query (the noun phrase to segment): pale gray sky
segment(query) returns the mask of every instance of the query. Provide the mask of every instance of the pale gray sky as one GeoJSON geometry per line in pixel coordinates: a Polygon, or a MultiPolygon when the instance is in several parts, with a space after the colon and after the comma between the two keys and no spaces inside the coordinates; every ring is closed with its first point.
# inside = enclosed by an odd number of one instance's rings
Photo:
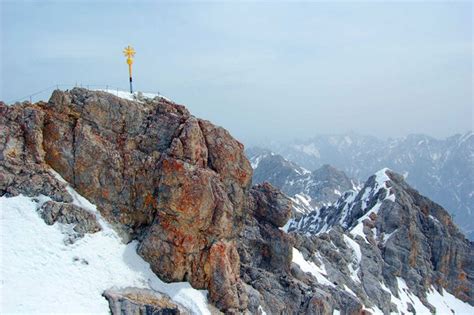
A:
{"type": "Polygon", "coordinates": [[[106,84],[128,88],[128,73],[122,49],[130,43],[137,51],[134,67],[135,88],[144,91],[159,91],[190,109],[193,114],[223,126],[244,143],[251,144],[265,140],[303,138],[322,133],[339,133],[348,131],[383,136],[401,136],[411,133],[426,133],[433,136],[442,137],[473,128],[472,40],[473,10],[471,2],[344,2],[260,2],[224,1],[204,2],[178,1],[1,1],[1,81],[0,100],[11,101],[55,84],[106,84]]]}

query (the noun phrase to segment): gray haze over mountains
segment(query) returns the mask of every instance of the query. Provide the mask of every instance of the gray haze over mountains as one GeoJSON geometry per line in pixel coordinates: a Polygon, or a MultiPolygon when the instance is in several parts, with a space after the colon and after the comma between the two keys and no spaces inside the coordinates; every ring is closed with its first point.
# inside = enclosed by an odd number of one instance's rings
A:
{"type": "MultiPolygon", "coordinates": [[[[128,87],[128,70],[121,50],[130,43],[136,50],[133,81],[137,90],[148,92],[159,92],[182,104],[186,104],[195,115],[212,121],[226,128],[242,142],[253,145],[262,140],[299,138],[318,133],[342,133],[350,130],[384,137],[420,133],[443,137],[472,128],[472,2],[466,2],[333,2],[278,2],[210,1],[206,2],[178,1],[121,1],[119,6],[113,1],[0,1],[1,60],[0,99],[9,102],[56,84],[74,84],[128,87]]],[[[41,95],[43,99],[52,94],[50,90],[41,95]]]]}
{"type": "MultiPolygon", "coordinates": [[[[345,172],[348,176],[362,182],[378,170],[387,167],[403,175],[408,183],[425,195],[440,204],[452,214],[455,222],[461,227],[470,239],[474,239],[474,136],[472,132],[449,137],[441,140],[424,135],[411,135],[402,138],[383,140],[374,137],[351,134],[326,136],[322,135],[306,140],[301,140],[290,143],[272,143],[267,146],[273,151],[281,155],[298,167],[312,171],[318,169],[327,164],[345,172]]],[[[273,163],[274,167],[264,171],[261,166],[255,170],[254,180],[259,181],[268,180],[285,191],[286,186],[279,183],[287,181],[296,182],[289,177],[282,179],[282,165],[277,167],[273,163]],[[275,173],[279,173],[280,181],[275,181],[275,173]]],[[[258,150],[247,150],[250,157],[254,162],[259,157],[258,150]]],[[[268,153],[267,157],[259,161],[263,166],[269,163],[268,153]]],[[[315,203],[313,195],[309,194],[310,202],[315,203]]],[[[286,190],[291,197],[297,192],[286,190]]],[[[270,157],[274,161],[276,157],[270,157]]],[[[332,176],[333,180],[338,177],[332,176]]],[[[299,190],[304,193],[304,189],[299,190]]]]}

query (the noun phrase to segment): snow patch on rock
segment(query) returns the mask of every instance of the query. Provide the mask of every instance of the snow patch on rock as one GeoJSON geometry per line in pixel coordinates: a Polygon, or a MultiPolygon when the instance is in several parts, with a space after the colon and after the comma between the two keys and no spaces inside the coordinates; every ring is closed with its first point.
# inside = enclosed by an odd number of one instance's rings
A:
{"type": "Polygon", "coordinates": [[[317,280],[321,284],[329,286],[334,287],[334,284],[327,279],[327,274],[324,266],[323,264],[320,268],[315,264],[312,262],[307,261],[301,253],[295,248],[293,248],[293,262],[300,266],[300,267],[303,272],[307,272],[314,276],[317,280]]]}

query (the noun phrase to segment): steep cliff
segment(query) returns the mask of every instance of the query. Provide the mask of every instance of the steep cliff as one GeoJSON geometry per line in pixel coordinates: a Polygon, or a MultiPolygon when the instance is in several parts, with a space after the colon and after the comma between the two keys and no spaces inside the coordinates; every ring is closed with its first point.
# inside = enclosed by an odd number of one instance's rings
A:
{"type": "MultiPolygon", "coordinates": [[[[136,101],[128,101],[103,92],[94,92],[76,88],[67,92],[55,91],[48,103],[8,107],[2,105],[2,118],[6,120],[1,128],[6,128],[3,153],[6,167],[2,168],[3,176],[17,180],[8,165],[20,161],[39,164],[43,170],[49,165],[80,193],[94,203],[109,222],[113,222],[126,238],[140,240],[138,251],[151,265],[153,271],[166,281],[189,281],[195,288],[209,289],[210,299],[221,309],[245,309],[245,293],[240,291],[239,258],[235,241],[242,224],[244,202],[251,182],[251,166],[243,154],[243,146],[230,136],[226,130],[191,116],[185,108],[163,99],[136,101]]],[[[16,188],[5,181],[3,192],[11,192],[16,188]]],[[[37,165],[21,168],[37,172],[37,165]]]]}

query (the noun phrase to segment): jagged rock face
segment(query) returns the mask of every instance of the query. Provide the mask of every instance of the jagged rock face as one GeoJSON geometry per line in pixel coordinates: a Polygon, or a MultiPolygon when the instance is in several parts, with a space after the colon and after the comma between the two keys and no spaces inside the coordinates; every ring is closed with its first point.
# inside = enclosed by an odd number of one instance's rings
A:
{"type": "Polygon", "coordinates": [[[32,105],[28,106],[23,105],[15,108],[8,107],[0,102],[0,196],[14,197],[21,194],[31,197],[41,197],[51,199],[42,204],[41,208],[37,209],[46,224],[51,225],[57,222],[71,225],[71,231],[64,231],[67,236],[64,241],[71,244],[86,234],[98,232],[101,228],[95,215],[73,204],[73,199],[66,189],[66,184],[62,182],[52,174],[49,168],[44,162],[45,153],[42,146],[43,138],[41,126],[45,116],[40,107],[32,105]]]}
{"type": "Polygon", "coordinates": [[[390,296],[380,285],[385,284],[393,294],[399,291],[398,278],[403,278],[411,292],[417,295],[427,308],[434,309],[426,300],[426,294],[432,286],[439,290],[443,288],[460,299],[473,305],[474,273],[473,269],[474,249],[473,243],[467,240],[454,224],[450,216],[442,207],[422,196],[408,185],[401,176],[388,170],[382,170],[368,180],[362,190],[357,194],[347,194],[334,205],[309,214],[290,224],[289,230],[299,234],[299,248],[306,248],[309,254],[316,252],[325,262],[326,266],[338,266],[329,270],[329,278],[346,285],[367,305],[374,303],[380,309],[387,313],[396,310],[390,302],[390,296]],[[342,232],[347,243],[359,247],[360,255],[359,261],[353,268],[352,277],[348,277],[348,262],[343,258],[351,255],[340,255],[344,248],[344,242],[338,241],[342,232]],[[361,281],[363,290],[353,280],[361,281]]]}
{"type": "Polygon", "coordinates": [[[251,191],[252,197],[250,200],[255,203],[251,207],[255,216],[272,224],[277,227],[283,227],[290,218],[291,214],[292,206],[291,200],[268,183],[254,186],[251,191]]]}
{"type": "Polygon", "coordinates": [[[277,228],[282,227],[289,219],[291,212],[291,203],[290,199],[274,188],[270,184],[266,184],[254,186],[251,191],[248,201],[248,211],[249,215],[246,219],[246,223],[241,235],[241,249],[246,249],[240,251],[241,256],[245,257],[244,262],[249,263],[263,269],[274,270],[289,271],[291,262],[291,242],[287,234],[277,228]]]}
{"type": "MultiPolygon", "coordinates": [[[[401,312],[391,302],[391,294],[382,288],[384,282],[382,271],[384,263],[381,255],[377,248],[351,238],[350,234],[345,234],[343,230],[338,227],[334,227],[334,229],[316,236],[311,237],[293,234],[295,241],[295,245],[302,253],[307,260],[312,262],[319,266],[324,266],[327,279],[330,280],[332,288],[326,288],[326,290],[331,289],[341,295],[341,292],[348,292],[350,297],[357,296],[357,301],[366,307],[371,308],[375,306],[385,314],[401,312]],[[361,253],[361,259],[359,261],[353,247],[349,245],[353,242],[358,246],[361,253]]],[[[346,303],[341,308],[349,307],[352,311],[358,304],[344,296],[341,300],[346,303]]]]}
{"type": "MultiPolygon", "coordinates": [[[[209,289],[211,299],[221,309],[246,309],[245,298],[240,289],[239,262],[235,241],[242,224],[244,202],[251,182],[252,170],[243,153],[243,146],[223,129],[191,116],[184,107],[162,99],[135,102],[119,98],[107,93],[75,88],[68,92],[55,91],[49,102],[9,108],[2,104],[2,130],[2,151],[3,156],[11,156],[12,160],[21,159],[20,153],[33,163],[47,163],[79,192],[93,202],[107,219],[132,237],[141,240],[139,252],[161,278],[168,281],[189,281],[194,287],[209,289]],[[10,121],[18,122],[13,128],[10,121]]],[[[12,191],[21,177],[2,172],[2,191],[12,191]]]]}
{"type": "Polygon", "coordinates": [[[454,224],[449,214],[441,206],[422,196],[415,190],[408,186],[399,175],[391,173],[390,177],[396,194],[397,203],[380,211],[375,221],[375,228],[382,233],[388,234],[393,233],[382,249],[382,254],[388,267],[383,272],[388,275],[406,275],[407,284],[416,292],[422,292],[431,285],[440,288],[445,288],[461,300],[474,304],[474,246],[472,242],[468,241],[454,224]]]}
{"type": "Polygon", "coordinates": [[[42,134],[40,126],[44,118],[44,114],[39,106],[29,106],[21,105],[15,108],[11,108],[0,102],[0,195],[15,196],[22,194],[32,197],[40,195],[49,196],[52,200],[60,202],[71,202],[72,199],[65,189],[65,186],[50,173],[47,167],[43,163],[44,151],[42,147],[42,134]]]}
{"type": "Polygon", "coordinates": [[[302,241],[293,235],[289,235],[279,228],[286,223],[291,211],[291,201],[276,189],[267,183],[255,186],[251,189],[247,207],[249,215],[245,218],[245,224],[238,241],[238,249],[241,263],[240,272],[241,278],[245,283],[244,287],[248,297],[248,310],[254,314],[259,313],[259,305],[269,314],[332,314],[336,308],[345,314],[359,314],[362,309],[361,303],[343,291],[320,284],[310,275],[302,271],[298,265],[292,262],[292,254],[293,246],[302,241]],[[267,209],[272,209],[270,213],[263,215],[261,207],[264,203],[267,209]],[[278,212],[283,219],[275,223],[275,216],[278,212]]]}

